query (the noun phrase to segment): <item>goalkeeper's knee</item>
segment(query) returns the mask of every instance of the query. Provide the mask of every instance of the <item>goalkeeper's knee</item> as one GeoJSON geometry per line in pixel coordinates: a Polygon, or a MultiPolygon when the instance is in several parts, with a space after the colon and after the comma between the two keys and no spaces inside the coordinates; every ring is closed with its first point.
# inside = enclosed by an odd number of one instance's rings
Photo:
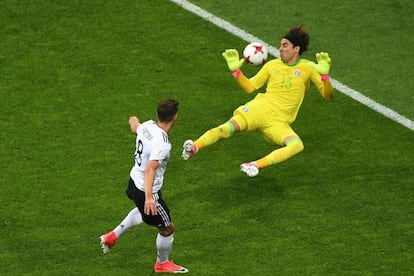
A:
{"type": "Polygon", "coordinates": [[[297,154],[304,150],[304,145],[302,141],[299,137],[296,137],[290,140],[286,143],[286,146],[289,150],[292,156],[297,154]]]}
{"type": "Polygon", "coordinates": [[[258,160],[256,160],[257,165],[258,163],[259,168],[263,168],[268,166],[271,165],[280,163],[292,157],[302,151],[303,151],[304,147],[303,143],[302,142],[299,137],[295,137],[295,138],[289,140],[284,147],[279,148],[275,150],[266,156],[258,160]]]}

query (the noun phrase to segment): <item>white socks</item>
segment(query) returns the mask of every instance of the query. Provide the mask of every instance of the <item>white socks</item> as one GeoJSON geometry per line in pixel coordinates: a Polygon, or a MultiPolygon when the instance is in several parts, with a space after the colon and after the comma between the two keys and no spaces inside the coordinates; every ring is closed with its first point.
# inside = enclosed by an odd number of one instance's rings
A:
{"type": "Polygon", "coordinates": [[[127,230],[132,227],[140,224],[143,222],[141,213],[139,212],[138,208],[133,208],[119,225],[113,230],[118,238],[127,230]]]}
{"type": "MultiPolygon", "coordinates": [[[[161,263],[168,261],[168,257],[170,252],[171,252],[174,238],[173,239],[174,233],[166,237],[158,233],[156,238],[157,256],[157,261],[161,263]]],[[[133,208],[119,225],[113,230],[118,238],[126,231],[130,228],[137,225],[141,224],[143,221],[142,216],[138,209],[139,208],[133,208]]]]}
{"type": "Polygon", "coordinates": [[[161,263],[168,261],[168,257],[170,252],[171,252],[174,238],[173,237],[174,234],[172,234],[166,237],[158,233],[156,240],[157,254],[157,261],[161,263]]]}

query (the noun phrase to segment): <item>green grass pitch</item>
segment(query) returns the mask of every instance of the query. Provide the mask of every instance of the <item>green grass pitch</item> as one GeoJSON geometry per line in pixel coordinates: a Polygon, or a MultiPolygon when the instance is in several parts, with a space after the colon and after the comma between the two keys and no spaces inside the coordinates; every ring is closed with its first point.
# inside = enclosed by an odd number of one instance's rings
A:
{"type": "MultiPolygon", "coordinates": [[[[0,275],[153,275],[156,230],[143,224],[124,234],[110,254],[102,255],[97,237],[115,227],[132,207],[124,192],[133,160],[134,138],[128,127],[128,117],[135,114],[142,120],[155,118],[155,107],[160,99],[171,97],[181,101],[179,120],[169,136],[173,147],[163,191],[176,225],[175,244],[170,258],[189,269],[191,275],[414,275],[414,196],[413,189],[414,133],[338,92],[333,102],[325,102],[312,87],[293,126],[305,144],[305,152],[279,165],[262,170],[256,178],[249,178],[238,171],[240,163],[262,156],[274,148],[255,133],[237,135],[205,149],[188,162],[180,158],[182,141],[196,138],[206,130],[228,119],[236,107],[252,98],[238,89],[220,54],[226,48],[242,49],[247,43],[166,0],[144,1],[95,1],[5,0],[0,3],[0,187],[0,275]]],[[[412,71],[413,3],[407,0],[389,2],[349,1],[317,1],[280,3],[276,1],[191,1],[278,47],[278,38],[292,25],[304,21],[311,31],[311,46],[306,57],[312,59],[316,51],[327,50],[333,58],[332,76],[413,120],[412,71]],[[249,9],[242,8],[248,4],[257,4],[249,9]],[[323,9],[325,16],[318,16],[323,9]]],[[[258,69],[245,64],[243,71],[250,76],[258,69]]]]}

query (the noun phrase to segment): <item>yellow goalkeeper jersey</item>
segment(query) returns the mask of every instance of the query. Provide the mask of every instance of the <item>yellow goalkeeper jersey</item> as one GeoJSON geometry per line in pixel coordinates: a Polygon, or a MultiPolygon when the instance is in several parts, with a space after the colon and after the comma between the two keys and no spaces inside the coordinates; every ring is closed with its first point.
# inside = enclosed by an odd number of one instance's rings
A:
{"type": "Polygon", "coordinates": [[[250,79],[251,83],[257,91],[267,83],[266,92],[258,94],[254,99],[261,100],[265,100],[276,114],[277,118],[290,124],[295,120],[306,93],[309,89],[311,81],[314,84],[323,97],[329,98],[333,91],[325,91],[325,86],[319,74],[309,65],[309,61],[301,58],[295,65],[288,65],[279,59],[275,59],[269,61],[259,70],[257,74],[250,79]]]}

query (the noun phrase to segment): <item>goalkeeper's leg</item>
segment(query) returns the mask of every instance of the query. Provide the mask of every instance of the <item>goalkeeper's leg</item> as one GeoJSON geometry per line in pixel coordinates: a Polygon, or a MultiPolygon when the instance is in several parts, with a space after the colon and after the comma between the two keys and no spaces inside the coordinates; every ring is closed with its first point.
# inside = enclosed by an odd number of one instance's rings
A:
{"type": "Polygon", "coordinates": [[[207,146],[215,143],[219,140],[223,138],[227,138],[233,135],[237,132],[244,131],[246,128],[246,124],[244,119],[240,115],[236,115],[229,120],[225,123],[218,126],[207,131],[194,142],[194,144],[197,148],[199,150],[207,146]]]}
{"type": "Polygon", "coordinates": [[[295,137],[289,137],[289,138],[286,142],[285,146],[275,150],[270,153],[264,157],[254,161],[257,164],[258,168],[263,168],[271,165],[280,163],[286,160],[303,151],[304,147],[303,143],[300,138],[297,136],[295,137]]]}
{"type": "Polygon", "coordinates": [[[262,168],[268,167],[268,166],[280,163],[292,157],[302,151],[303,151],[304,147],[303,143],[299,137],[295,135],[296,136],[291,136],[287,137],[284,141],[285,146],[282,147],[273,151],[264,157],[254,161],[241,164],[240,168],[242,172],[246,173],[248,176],[253,177],[259,173],[259,169],[262,168]]]}
{"type": "Polygon", "coordinates": [[[225,123],[218,126],[207,131],[196,140],[194,142],[191,140],[187,140],[184,142],[182,155],[183,159],[187,160],[195,154],[201,149],[207,146],[215,143],[219,140],[223,138],[227,138],[233,135],[237,132],[245,130],[247,125],[244,119],[240,116],[236,115],[229,120],[225,123]]]}

